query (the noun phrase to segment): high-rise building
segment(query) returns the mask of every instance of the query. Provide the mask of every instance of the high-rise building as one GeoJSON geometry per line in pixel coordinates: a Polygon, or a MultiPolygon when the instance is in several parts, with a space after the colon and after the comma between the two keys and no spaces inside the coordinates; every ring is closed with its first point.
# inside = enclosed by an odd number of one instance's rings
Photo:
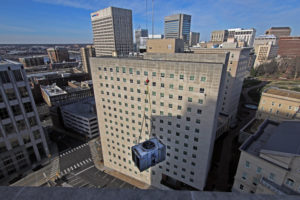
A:
{"type": "Polygon", "coordinates": [[[203,189],[205,184],[210,165],[217,125],[217,118],[220,110],[226,73],[226,64],[228,60],[228,53],[218,54],[185,54],[181,53],[165,54],[146,53],[143,58],[139,57],[134,58],[114,57],[109,58],[103,57],[91,58],[91,62],[97,112],[104,163],[106,167],[116,170],[126,175],[158,188],[165,189],[177,187],[203,189]],[[166,147],[166,160],[142,172],[135,166],[132,160],[131,147],[152,137],[158,138],[166,147]],[[147,87],[147,78],[150,82],[147,87]],[[149,99],[146,94],[151,95],[149,99]]]}
{"type": "Polygon", "coordinates": [[[46,64],[44,62],[44,57],[40,57],[32,56],[34,57],[29,57],[19,58],[19,61],[24,67],[25,68],[36,66],[42,65],[46,64]]]}
{"type": "Polygon", "coordinates": [[[211,34],[211,42],[216,43],[222,44],[222,43],[227,41],[228,35],[228,30],[215,30],[217,31],[213,31],[211,34]]]}
{"type": "Polygon", "coordinates": [[[272,88],[268,88],[262,93],[258,109],[256,115],[257,119],[270,119],[275,121],[294,120],[300,120],[300,92],[276,88],[270,87],[272,88]]]}
{"type": "Polygon", "coordinates": [[[83,70],[84,72],[89,74],[91,78],[91,72],[89,60],[90,57],[94,57],[96,56],[95,49],[92,45],[88,45],[85,47],[83,47],[80,49],[81,53],[81,58],[83,66],[83,70]]]}
{"type": "Polygon", "coordinates": [[[252,28],[248,29],[236,28],[234,29],[228,29],[228,38],[235,38],[238,42],[241,41],[246,43],[247,45],[247,47],[253,47],[255,37],[256,33],[256,29],[252,28]]]}
{"type": "Polygon", "coordinates": [[[190,39],[189,42],[189,46],[194,46],[198,44],[200,39],[200,33],[198,32],[190,32],[190,37],[189,35],[190,39]]]}
{"type": "Polygon", "coordinates": [[[300,37],[294,37],[290,36],[292,37],[281,37],[279,38],[278,47],[279,45],[278,54],[279,56],[284,57],[291,58],[300,57],[300,37]]]}
{"type": "Polygon", "coordinates": [[[254,133],[244,142],[240,148],[241,153],[236,174],[234,178],[233,192],[241,192],[274,195],[300,195],[299,189],[300,181],[299,172],[300,154],[299,150],[300,146],[300,136],[299,132],[300,128],[300,121],[285,121],[279,124],[279,123],[273,121],[265,120],[255,133],[254,133]]]}
{"type": "Polygon", "coordinates": [[[291,28],[289,27],[272,27],[266,31],[265,34],[268,35],[274,35],[279,38],[279,37],[286,36],[290,36],[291,32],[291,28]]]}
{"type": "Polygon", "coordinates": [[[13,179],[21,173],[34,167],[46,158],[48,157],[49,153],[48,147],[45,136],[31,91],[24,68],[20,65],[4,61],[0,61],[0,91],[1,95],[0,102],[0,117],[1,121],[0,126],[1,131],[0,136],[0,180],[3,181],[13,179]]]}
{"type": "Polygon", "coordinates": [[[237,112],[241,93],[244,79],[249,73],[250,68],[249,67],[249,63],[251,48],[198,48],[196,47],[191,50],[196,54],[200,53],[209,55],[210,54],[222,53],[229,52],[230,54],[228,63],[226,63],[226,67],[227,73],[225,84],[223,97],[222,104],[220,112],[226,115],[229,119],[229,123],[232,123],[236,121],[236,116],[237,112]]]}
{"type": "Polygon", "coordinates": [[[108,55],[112,55],[112,53],[116,53],[118,55],[127,55],[131,52],[133,52],[133,41],[132,18],[132,11],[127,9],[113,7],[109,7],[90,14],[91,18],[93,31],[94,43],[95,48],[97,56],[108,55]]]}
{"type": "Polygon", "coordinates": [[[167,16],[165,17],[164,22],[164,27],[165,37],[166,39],[173,38],[179,38],[184,40],[184,42],[188,47],[190,38],[191,18],[191,15],[181,14],[174,14],[176,15],[167,16]]]}
{"type": "Polygon", "coordinates": [[[146,29],[139,29],[135,30],[135,37],[136,49],[138,53],[140,50],[141,45],[143,48],[144,46],[143,42],[142,44],[141,38],[145,38],[148,37],[148,30],[146,29]]]}
{"type": "Polygon", "coordinates": [[[65,62],[69,61],[69,54],[67,49],[65,48],[60,47],[56,47],[54,48],[48,48],[47,50],[49,58],[52,64],[53,63],[58,63],[62,62],[66,61],[65,62]]]}

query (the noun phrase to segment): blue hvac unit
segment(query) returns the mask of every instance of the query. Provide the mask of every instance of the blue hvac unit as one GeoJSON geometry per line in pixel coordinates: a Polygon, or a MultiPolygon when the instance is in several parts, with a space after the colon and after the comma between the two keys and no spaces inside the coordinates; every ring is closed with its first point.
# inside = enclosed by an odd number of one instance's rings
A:
{"type": "Polygon", "coordinates": [[[141,172],[165,160],[166,156],[166,149],[165,145],[160,142],[157,138],[153,138],[151,139],[146,141],[142,143],[136,145],[132,147],[132,158],[136,166],[139,168],[140,172],[141,172]]]}

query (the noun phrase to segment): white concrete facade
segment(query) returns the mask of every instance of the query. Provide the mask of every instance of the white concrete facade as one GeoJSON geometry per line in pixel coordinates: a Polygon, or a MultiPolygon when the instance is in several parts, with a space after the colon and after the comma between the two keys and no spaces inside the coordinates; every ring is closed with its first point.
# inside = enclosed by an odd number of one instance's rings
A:
{"type": "Polygon", "coordinates": [[[207,55],[185,54],[152,54],[146,53],[143,58],[91,58],[94,89],[104,161],[104,165],[152,186],[162,189],[169,189],[160,182],[164,177],[183,183],[203,191],[210,165],[217,125],[217,119],[220,109],[226,70],[225,64],[228,60],[228,53],[207,55]],[[131,147],[138,142],[144,141],[155,136],[166,146],[167,156],[165,161],[141,173],[132,161],[131,152],[131,147]],[[148,91],[144,81],[150,80],[148,91]],[[146,120],[142,125],[142,119],[145,112],[146,120]],[[144,97],[149,91],[150,99],[144,97]],[[143,131],[140,133],[141,126],[143,131]]]}

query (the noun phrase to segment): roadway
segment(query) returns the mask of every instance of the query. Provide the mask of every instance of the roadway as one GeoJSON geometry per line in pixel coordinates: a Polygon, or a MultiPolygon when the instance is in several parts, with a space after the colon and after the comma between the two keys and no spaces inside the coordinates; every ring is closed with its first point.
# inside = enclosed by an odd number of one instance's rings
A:
{"type": "Polygon", "coordinates": [[[90,147],[87,142],[76,147],[72,148],[68,148],[64,151],[60,152],[59,158],[60,172],[60,177],[57,181],[57,185],[73,187],[101,188],[109,188],[113,189],[122,188],[134,189],[135,187],[104,172],[98,170],[95,166],[91,154],[90,147]]]}

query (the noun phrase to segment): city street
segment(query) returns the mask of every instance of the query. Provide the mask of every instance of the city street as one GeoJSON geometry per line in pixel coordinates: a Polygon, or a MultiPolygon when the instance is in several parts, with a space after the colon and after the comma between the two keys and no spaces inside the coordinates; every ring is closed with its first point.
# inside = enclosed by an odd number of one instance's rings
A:
{"type": "Polygon", "coordinates": [[[110,175],[100,171],[94,166],[94,164],[88,143],[84,143],[76,147],[60,152],[59,156],[60,174],[60,179],[56,180],[57,184],[59,185],[73,187],[86,187],[91,188],[95,187],[100,188],[109,188],[113,189],[120,188],[128,188],[132,189],[137,187],[135,187],[110,175]]]}

